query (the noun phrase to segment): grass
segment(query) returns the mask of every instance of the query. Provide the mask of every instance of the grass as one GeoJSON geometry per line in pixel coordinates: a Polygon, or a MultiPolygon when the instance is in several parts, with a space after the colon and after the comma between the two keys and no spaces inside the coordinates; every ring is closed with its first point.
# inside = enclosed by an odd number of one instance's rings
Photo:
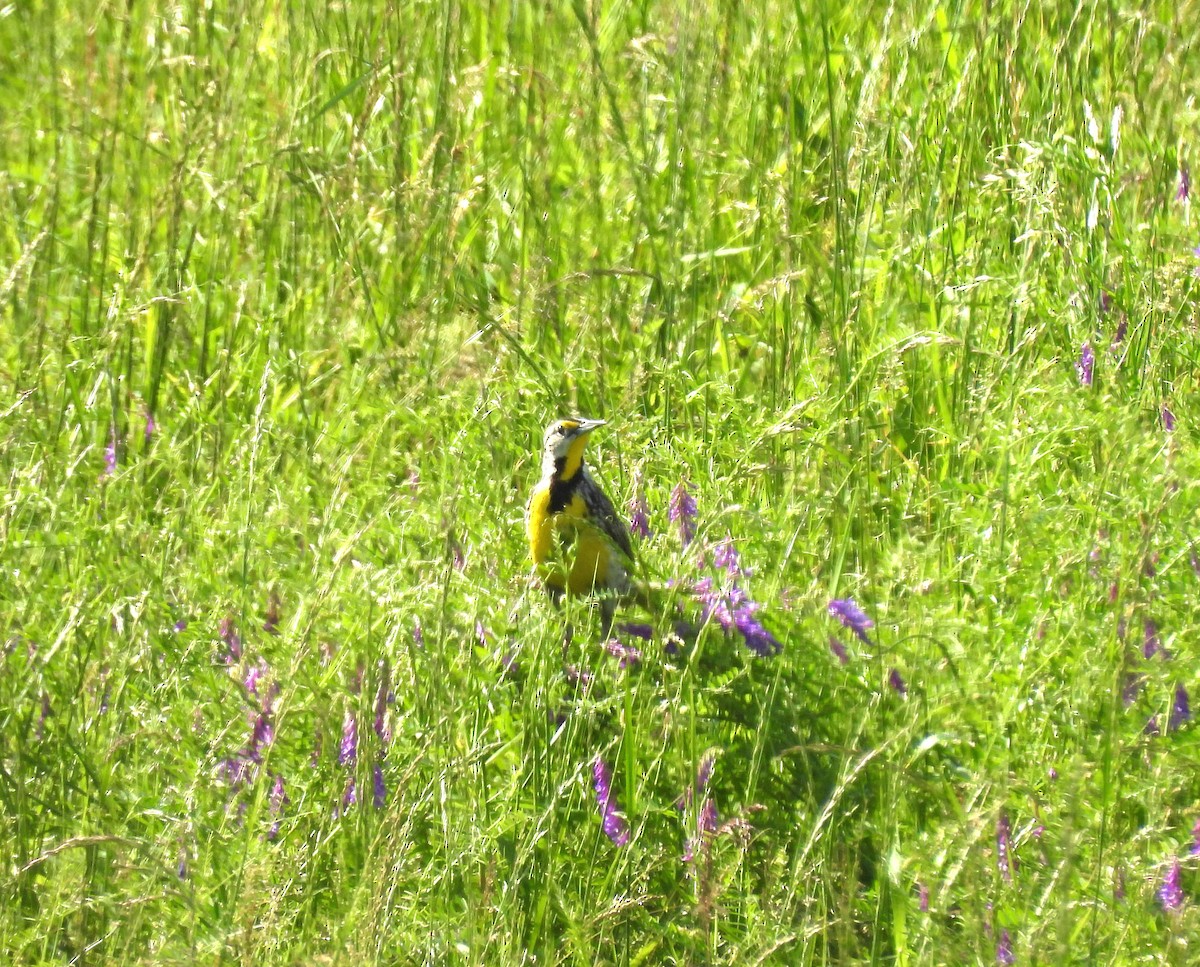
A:
{"type": "Polygon", "coordinates": [[[0,9],[0,564],[0,851],[0,949],[10,963],[614,963],[947,964],[1016,963],[1187,963],[1200,881],[1191,851],[1200,814],[1195,726],[1171,710],[1197,679],[1197,337],[1191,200],[1177,196],[1179,172],[1195,161],[1196,4],[729,4],[459,4],[10,5],[0,9]],[[711,624],[675,654],[662,618],[634,668],[605,653],[587,601],[555,611],[529,582],[522,518],[544,424],[569,412],[607,418],[589,457],[621,508],[641,480],[653,527],[641,556],[686,597],[728,535],[750,573],[739,580],[783,650],[761,659],[711,624]],[[620,847],[605,837],[592,780],[602,758],[631,839],[620,847]],[[698,500],[697,539],[685,548],[666,508],[681,480],[698,500]],[[852,597],[876,622],[862,641],[827,613],[830,600],[852,597]],[[698,836],[697,772],[707,759],[719,829],[698,836]],[[1166,911],[1159,892],[1178,858],[1183,904],[1166,911]],[[1085,342],[1096,357],[1090,386],[1076,372],[1085,342]]]}

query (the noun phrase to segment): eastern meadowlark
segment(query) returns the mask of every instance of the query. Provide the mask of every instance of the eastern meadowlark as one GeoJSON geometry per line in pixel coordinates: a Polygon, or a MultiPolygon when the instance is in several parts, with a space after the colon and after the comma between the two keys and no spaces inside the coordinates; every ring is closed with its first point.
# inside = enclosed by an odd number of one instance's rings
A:
{"type": "Polygon", "coordinates": [[[531,556],[539,574],[556,601],[566,592],[574,594],[599,593],[605,630],[610,626],[616,600],[633,592],[634,553],[629,532],[608,496],[590,476],[582,455],[589,435],[605,421],[578,418],[557,420],[545,430],[541,479],[534,489],[528,505],[527,528],[531,556]]]}

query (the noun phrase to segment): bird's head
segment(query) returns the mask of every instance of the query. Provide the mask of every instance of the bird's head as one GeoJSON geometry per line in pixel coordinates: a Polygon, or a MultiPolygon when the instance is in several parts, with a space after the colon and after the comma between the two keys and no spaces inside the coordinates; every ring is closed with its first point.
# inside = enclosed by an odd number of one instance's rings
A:
{"type": "Polygon", "coordinates": [[[584,448],[588,435],[596,428],[605,424],[604,420],[592,420],[580,418],[558,420],[550,424],[545,431],[543,455],[543,471],[547,473],[556,472],[560,479],[568,479],[576,473],[582,465],[584,448]]]}

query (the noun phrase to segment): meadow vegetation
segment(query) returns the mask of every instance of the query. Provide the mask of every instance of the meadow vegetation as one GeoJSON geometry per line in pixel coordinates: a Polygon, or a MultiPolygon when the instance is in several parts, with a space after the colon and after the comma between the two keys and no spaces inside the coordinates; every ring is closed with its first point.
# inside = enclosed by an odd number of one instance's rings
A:
{"type": "Polygon", "coordinates": [[[0,960],[15,964],[1188,964],[1200,933],[1200,749],[1187,700],[1197,684],[1200,576],[1196,273],[1188,164],[1200,164],[1200,4],[716,2],[69,3],[34,0],[0,8],[0,960]],[[642,561],[700,633],[675,639],[675,614],[622,613],[613,646],[586,600],[555,609],[531,581],[522,521],[545,423],[571,413],[607,419],[588,449],[596,473],[623,511],[646,505],[642,561]],[[736,598],[781,647],[753,648],[719,619],[736,598]]]}

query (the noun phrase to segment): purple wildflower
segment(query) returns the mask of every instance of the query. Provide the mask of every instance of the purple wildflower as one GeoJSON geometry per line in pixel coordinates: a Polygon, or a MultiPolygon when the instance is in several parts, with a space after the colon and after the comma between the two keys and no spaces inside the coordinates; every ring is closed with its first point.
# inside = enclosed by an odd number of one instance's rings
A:
{"type": "Polygon", "coordinates": [[[1093,386],[1095,355],[1089,343],[1085,342],[1082,347],[1079,359],[1076,364],[1076,369],[1080,384],[1086,387],[1093,386]]]}
{"type": "Polygon", "coordinates": [[[111,429],[109,439],[104,451],[104,469],[100,476],[101,481],[110,477],[116,472],[118,465],[118,439],[115,424],[111,429]]]}
{"type": "Polygon", "coordinates": [[[157,430],[157,425],[152,413],[147,407],[144,414],[145,416],[144,439],[146,444],[149,444],[157,430]]]}
{"type": "Polygon", "coordinates": [[[1009,967],[1015,963],[1015,957],[1009,932],[1007,929],[1001,929],[996,948],[996,963],[1005,967],[1009,967]]]}
{"type": "Polygon", "coordinates": [[[928,914],[930,901],[930,894],[928,886],[922,883],[918,887],[918,904],[920,912],[928,914]]]}
{"type": "Polygon", "coordinates": [[[1126,315],[1122,314],[1119,319],[1113,336],[1112,345],[1114,347],[1121,345],[1127,337],[1128,323],[1128,319],[1126,315]]]}
{"type": "Polygon", "coordinates": [[[623,670],[627,668],[635,666],[641,662],[641,652],[635,647],[626,645],[616,638],[610,638],[605,644],[605,648],[608,653],[619,659],[618,668],[623,670]]]}
{"type": "Polygon", "coordinates": [[[669,500],[668,517],[671,522],[678,524],[683,545],[688,546],[695,537],[695,521],[698,511],[696,501],[690,494],[685,483],[681,481],[671,492],[669,500]]]}
{"type": "Polygon", "coordinates": [[[873,627],[874,623],[858,606],[852,598],[830,600],[828,607],[829,613],[857,635],[864,642],[869,645],[872,643],[866,631],[873,627]]]}
{"type": "Polygon", "coordinates": [[[1200,554],[1197,550],[1195,545],[1192,545],[1189,551],[1189,563],[1193,571],[1197,577],[1200,577],[1200,554]]]}
{"type": "Polygon", "coordinates": [[[743,574],[740,564],[740,556],[730,535],[727,535],[725,539],[717,543],[714,549],[714,566],[719,569],[723,569],[730,575],[736,577],[743,574]]]}
{"type": "Polygon", "coordinates": [[[387,708],[396,699],[390,689],[390,666],[386,658],[380,661],[381,676],[376,696],[373,727],[380,741],[386,746],[392,736],[386,721],[387,708]]]}
{"type": "Polygon", "coordinates": [[[649,523],[649,516],[646,498],[642,489],[642,476],[640,469],[634,472],[633,489],[633,495],[629,504],[629,526],[632,534],[644,539],[651,537],[652,533],[649,523]]]}
{"type": "Polygon", "coordinates": [[[1164,911],[1170,913],[1180,909],[1184,901],[1184,895],[1181,883],[1181,865],[1178,859],[1174,859],[1169,867],[1158,892],[1158,896],[1164,911]]]}
{"type": "Polygon", "coordinates": [[[352,767],[357,759],[358,732],[356,720],[352,711],[347,711],[345,715],[341,742],[339,750],[338,761],[339,766],[352,767]]]}
{"type": "Polygon", "coordinates": [[[284,807],[291,801],[286,793],[282,775],[276,774],[270,794],[269,803],[270,814],[273,820],[267,835],[268,840],[273,841],[277,838],[280,830],[280,817],[284,807]]]}
{"type": "Polygon", "coordinates": [[[245,689],[251,694],[257,696],[259,683],[268,671],[268,667],[265,661],[260,661],[247,667],[243,682],[245,689]]]}
{"type": "Polygon", "coordinates": [[[1159,736],[1161,732],[1158,722],[1158,715],[1151,715],[1147,720],[1143,728],[1143,734],[1147,736],[1159,736]]]}
{"type": "Polygon", "coordinates": [[[743,638],[746,645],[760,657],[779,653],[783,646],[761,623],[754,615],[760,607],[735,582],[727,588],[717,588],[710,577],[705,577],[695,583],[694,590],[703,605],[704,620],[714,619],[727,632],[737,631],[743,638]]]}
{"type": "Polygon", "coordinates": [[[1172,410],[1165,403],[1161,409],[1161,417],[1164,428],[1166,432],[1173,432],[1176,427],[1176,418],[1172,410]]]}
{"type": "Polygon", "coordinates": [[[221,620],[219,628],[219,635],[226,647],[225,663],[232,665],[241,659],[243,653],[242,642],[234,621],[230,615],[221,620]]]}
{"type": "Polygon", "coordinates": [[[742,636],[747,647],[759,657],[766,657],[780,653],[783,645],[762,624],[754,615],[759,606],[747,598],[734,613],[734,625],[742,636]]]}
{"type": "Polygon", "coordinates": [[[1152,619],[1144,619],[1143,630],[1144,634],[1143,653],[1145,659],[1150,659],[1160,652],[1164,658],[1170,657],[1161,643],[1156,622],[1152,619]]]}
{"type": "Polygon", "coordinates": [[[1181,683],[1176,683],[1174,698],[1168,721],[1168,731],[1175,731],[1185,722],[1192,718],[1188,693],[1185,686],[1181,683]]]}
{"type": "Polygon", "coordinates": [[[386,803],[387,793],[382,766],[376,763],[373,770],[373,795],[372,802],[375,809],[382,809],[386,803]]]}
{"type": "Polygon", "coordinates": [[[996,830],[997,850],[997,866],[1005,882],[1012,884],[1015,865],[1015,859],[1011,853],[1011,826],[1006,810],[1002,808],[999,813],[996,830]]]}
{"type": "Polygon", "coordinates": [[[184,631],[188,626],[188,620],[185,618],[181,618],[174,623],[173,630],[178,633],[184,631]]]}
{"type": "Polygon", "coordinates": [[[906,697],[908,691],[907,686],[898,669],[892,667],[889,672],[888,681],[889,685],[896,693],[902,697],[906,697]]]}
{"type": "Polygon", "coordinates": [[[351,807],[357,803],[357,790],[355,778],[351,777],[349,780],[343,795],[341,804],[343,812],[348,811],[351,807]]]}
{"type": "Polygon", "coordinates": [[[1102,315],[1107,313],[1111,310],[1112,304],[1112,297],[1110,292],[1106,289],[1102,289],[1099,298],[1099,310],[1102,315]]]}
{"type": "Polygon", "coordinates": [[[1190,850],[1190,855],[1195,856],[1200,856],[1200,818],[1198,818],[1193,826],[1192,830],[1193,844],[1190,850]]]}
{"type": "Polygon", "coordinates": [[[623,623],[618,626],[618,630],[627,635],[639,638],[646,641],[651,641],[654,636],[654,629],[650,624],[640,623],[623,623]]]}
{"type": "Polygon", "coordinates": [[[1185,202],[1189,200],[1190,194],[1190,173],[1189,166],[1185,162],[1180,164],[1178,174],[1178,185],[1175,197],[1176,200],[1185,202]]]}
{"type": "Polygon", "coordinates": [[[186,880],[188,876],[187,851],[181,847],[178,853],[176,873],[179,880],[186,880]]]}
{"type": "Polygon", "coordinates": [[[268,716],[260,712],[255,718],[247,754],[251,760],[257,762],[261,760],[262,750],[273,741],[274,736],[273,727],[268,716]]]}
{"type": "Polygon", "coordinates": [[[629,840],[629,833],[625,820],[614,804],[611,789],[611,772],[602,759],[597,758],[593,765],[593,780],[597,801],[600,809],[603,831],[617,847],[626,845],[629,840]]]}
{"type": "Polygon", "coordinates": [[[830,650],[843,666],[849,663],[849,656],[844,644],[835,635],[830,635],[828,639],[828,643],[830,650]]]}
{"type": "Polygon", "coordinates": [[[1141,691],[1144,680],[1144,676],[1130,671],[1126,675],[1122,691],[1122,700],[1125,708],[1130,707],[1136,700],[1141,691]]]}
{"type": "MultiPolygon", "coordinates": [[[[1191,250],[1193,255],[1198,258],[1200,258],[1200,245],[1191,250]]],[[[1193,274],[1200,276],[1200,266],[1196,266],[1193,270],[1193,274]]]]}

